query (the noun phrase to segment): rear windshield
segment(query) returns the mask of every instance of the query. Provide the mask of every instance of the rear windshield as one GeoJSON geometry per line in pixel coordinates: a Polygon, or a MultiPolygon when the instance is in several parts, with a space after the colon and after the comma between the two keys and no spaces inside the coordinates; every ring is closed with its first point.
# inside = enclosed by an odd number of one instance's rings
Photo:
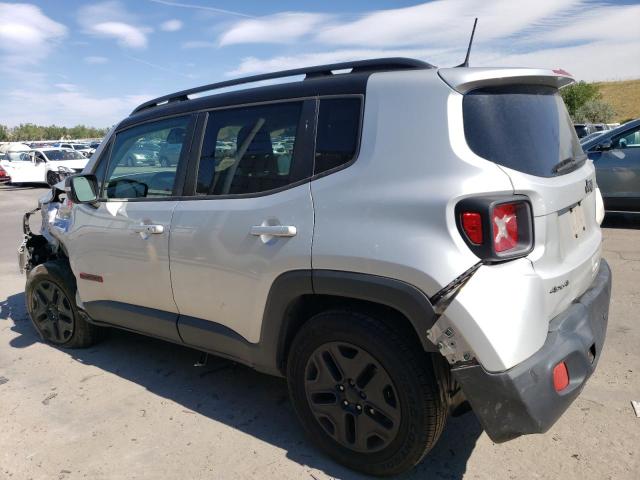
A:
{"type": "Polygon", "coordinates": [[[486,159],[515,170],[536,176],[549,177],[567,173],[574,170],[584,163],[585,157],[562,99],[556,88],[544,86],[534,86],[518,85],[484,88],[475,90],[465,95],[463,102],[464,126],[466,141],[473,152],[486,159]]]}

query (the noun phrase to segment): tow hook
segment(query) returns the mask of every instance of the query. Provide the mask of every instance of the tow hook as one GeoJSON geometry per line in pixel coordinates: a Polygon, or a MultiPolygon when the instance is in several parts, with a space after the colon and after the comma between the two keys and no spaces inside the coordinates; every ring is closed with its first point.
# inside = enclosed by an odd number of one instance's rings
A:
{"type": "Polygon", "coordinates": [[[469,346],[462,337],[457,336],[454,328],[449,323],[446,317],[441,316],[460,291],[473,275],[483,264],[483,262],[478,262],[431,297],[430,300],[433,306],[437,321],[427,332],[427,338],[437,347],[439,351],[447,360],[451,364],[457,364],[461,362],[468,363],[473,362],[475,357],[469,346]]]}

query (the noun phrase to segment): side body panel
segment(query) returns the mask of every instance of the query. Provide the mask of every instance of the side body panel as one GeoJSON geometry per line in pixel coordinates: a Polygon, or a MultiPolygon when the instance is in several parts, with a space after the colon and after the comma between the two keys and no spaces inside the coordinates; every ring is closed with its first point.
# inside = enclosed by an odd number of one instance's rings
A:
{"type": "MultiPolygon", "coordinates": [[[[232,330],[251,343],[257,343],[260,339],[261,324],[268,294],[274,280],[283,272],[311,268],[311,246],[313,230],[313,209],[309,184],[305,184],[273,194],[248,198],[233,198],[186,200],[180,201],[174,213],[170,250],[173,291],[180,315],[217,323],[232,330]],[[250,234],[251,227],[262,225],[279,225],[296,226],[296,236],[267,238],[250,234]]],[[[183,331],[183,322],[179,321],[179,330],[183,331]]]]}
{"type": "MultiPolygon", "coordinates": [[[[79,205],[74,207],[68,233],[64,234],[64,246],[69,257],[71,266],[77,281],[79,296],[91,316],[90,302],[111,301],[177,313],[171,287],[169,269],[169,239],[172,213],[177,201],[128,202],[124,201],[100,202],[98,209],[88,205],[79,205]],[[135,230],[142,224],[162,225],[165,229],[163,234],[146,234],[135,230]],[[102,282],[83,279],[81,274],[96,275],[102,277],[102,282]]],[[[97,317],[96,320],[108,320],[97,317]]]]}

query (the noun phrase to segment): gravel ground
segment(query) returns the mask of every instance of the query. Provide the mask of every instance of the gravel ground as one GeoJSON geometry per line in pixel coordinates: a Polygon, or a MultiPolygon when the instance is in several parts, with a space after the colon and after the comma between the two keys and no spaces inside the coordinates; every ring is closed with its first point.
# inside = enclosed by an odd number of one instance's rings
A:
{"type": "MultiPolygon", "coordinates": [[[[288,402],[285,381],[263,375],[228,361],[212,358],[205,367],[194,367],[198,352],[134,334],[114,331],[105,341],[87,350],[64,350],[41,344],[27,317],[24,306],[24,278],[17,272],[16,255],[22,212],[32,208],[46,189],[35,187],[19,188],[0,186],[0,432],[0,478],[27,479],[138,479],[263,478],[294,479],[361,478],[318,453],[305,441],[288,402]]],[[[636,418],[629,401],[640,400],[640,330],[638,323],[640,305],[640,215],[606,218],[604,253],[615,275],[607,341],[598,369],[577,401],[547,434],[523,437],[501,445],[491,443],[472,413],[450,420],[436,448],[407,478],[453,479],[466,478],[518,479],[522,478],[605,479],[637,479],[640,471],[640,418],[636,418]]]]}

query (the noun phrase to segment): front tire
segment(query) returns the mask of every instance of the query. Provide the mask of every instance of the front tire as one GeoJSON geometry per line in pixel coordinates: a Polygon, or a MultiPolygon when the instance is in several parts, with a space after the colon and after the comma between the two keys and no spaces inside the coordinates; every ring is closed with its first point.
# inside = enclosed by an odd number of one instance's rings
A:
{"type": "Polygon", "coordinates": [[[43,340],[52,344],[69,348],[82,348],[90,346],[99,341],[101,328],[87,322],[81,315],[75,303],[76,285],[75,279],[68,265],[62,261],[58,260],[38,265],[29,272],[25,290],[27,309],[33,324],[43,340]]]}
{"type": "Polygon", "coordinates": [[[289,391],[293,406],[308,436],[331,457],[350,468],[368,474],[382,476],[399,474],[417,465],[440,437],[446,420],[447,407],[435,376],[431,359],[418,343],[370,316],[348,311],[330,311],[317,314],[305,324],[295,338],[288,357],[287,372],[289,391]]]}

